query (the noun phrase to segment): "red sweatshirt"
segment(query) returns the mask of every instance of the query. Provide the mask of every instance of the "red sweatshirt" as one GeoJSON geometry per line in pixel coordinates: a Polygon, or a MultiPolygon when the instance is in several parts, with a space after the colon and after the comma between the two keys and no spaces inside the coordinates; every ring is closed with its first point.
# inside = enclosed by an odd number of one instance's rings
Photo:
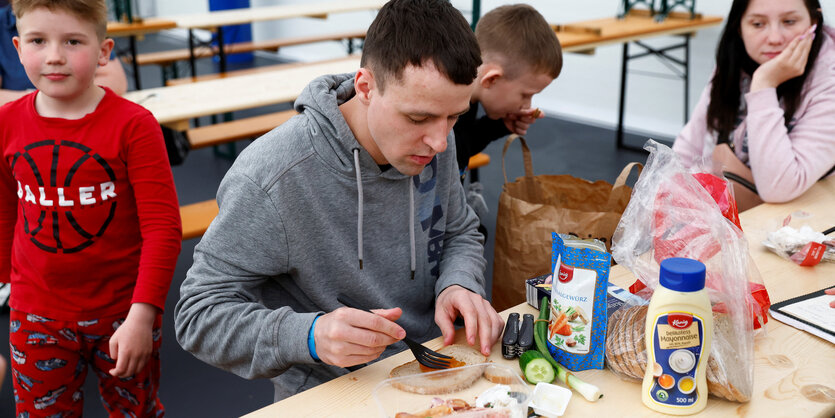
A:
{"type": "Polygon", "coordinates": [[[131,303],[145,302],[163,309],[181,244],[181,227],[177,197],[159,125],[149,111],[106,90],[106,94],[93,112],[78,120],[42,117],[36,113],[33,93],[0,108],[0,249],[0,281],[12,283],[10,305],[14,309],[62,320],[84,320],[128,312],[131,303]]]}

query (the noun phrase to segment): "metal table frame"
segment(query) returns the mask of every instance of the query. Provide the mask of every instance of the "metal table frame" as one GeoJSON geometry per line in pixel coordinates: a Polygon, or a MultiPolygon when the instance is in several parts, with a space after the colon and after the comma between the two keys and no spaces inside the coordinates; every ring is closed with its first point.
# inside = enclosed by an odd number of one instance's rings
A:
{"type": "Polygon", "coordinates": [[[623,43],[622,49],[621,82],[618,115],[618,123],[616,132],[617,144],[618,149],[628,149],[638,151],[643,151],[643,149],[629,146],[624,143],[624,127],[625,107],[628,66],[629,61],[649,56],[655,56],[673,72],[675,78],[683,79],[684,89],[684,122],[686,123],[689,117],[689,82],[690,40],[694,33],[687,33],[675,36],[683,37],[683,42],[659,48],[654,48],[640,41],[631,42],[645,50],[630,56],[629,49],[630,42],[623,43]],[[682,48],[684,55],[683,59],[674,56],[669,53],[682,48]]]}

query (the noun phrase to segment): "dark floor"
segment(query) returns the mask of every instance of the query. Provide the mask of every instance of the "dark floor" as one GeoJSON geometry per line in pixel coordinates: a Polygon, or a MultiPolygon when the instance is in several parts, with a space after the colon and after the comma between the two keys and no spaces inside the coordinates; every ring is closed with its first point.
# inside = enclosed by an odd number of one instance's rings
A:
{"type": "MultiPolygon", "coordinates": [[[[169,417],[222,417],[239,416],[272,403],[273,390],[270,381],[248,381],[203,363],[181,349],[175,339],[173,325],[173,312],[179,293],[179,287],[192,261],[193,248],[199,240],[184,241],[166,306],[163,331],[161,397],[169,417]]],[[[552,118],[544,118],[532,126],[527,137],[532,153],[534,174],[568,174],[587,179],[613,181],[628,162],[646,160],[644,152],[616,150],[614,131],[552,118]]],[[[181,205],[213,198],[220,181],[231,164],[230,160],[215,156],[212,148],[191,151],[183,165],[172,168],[181,205]]],[[[492,271],[493,242],[497,204],[503,181],[501,163],[502,141],[496,141],[485,150],[491,156],[491,164],[479,170],[480,179],[485,187],[484,194],[490,213],[483,222],[487,226],[489,239],[485,249],[485,256],[488,261],[488,281],[492,271]]],[[[102,417],[107,416],[98,400],[94,378],[88,378],[85,388],[86,395],[85,417],[102,417]]],[[[0,417],[14,417],[11,373],[7,373],[0,396],[0,417]]],[[[512,179],[523,174],[520,146],[514,144],[506,158],[508,176],[512,179]]],[[[140,46],[140,50],[153,50],[171,48],[172,40],[160,37],[149,36],[140,46]]],[[[158,68],[143,68],[142,73],[143,88],[154,87],[162,84],[158,68]]],[[[8,312],[0,313],[0,335],[8,335],[8,312]]],[[[627,134],[626,143],[639,147],[647,138],[627,134]]],[[[209,73],[215,65],[209,60],[201,60],[200,73],[209,73]]],[[[277,61],[257,56],[255,65],[273,64],[277,61]]],[[[0,353],[9,359],[8,344],[0,344],[0,353]]],[[[238,144],[238,152],[249,142],[241,140],[238,144]]]]}

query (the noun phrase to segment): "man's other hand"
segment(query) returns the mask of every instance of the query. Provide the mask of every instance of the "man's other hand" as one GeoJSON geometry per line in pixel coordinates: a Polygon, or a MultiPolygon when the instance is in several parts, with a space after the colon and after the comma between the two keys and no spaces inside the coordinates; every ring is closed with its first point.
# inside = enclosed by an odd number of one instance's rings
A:
{"type": "Polygon", "coordinates": [[[453,322],[459,314],[464,319],[467,343],[474,346],[478,337],[481,353],[488,357],[492,347],[498,340],[503,329],[503,323],[502,319],[488,301],[477,294],[457,285],[453,285],[443,290],[437,298],[435,313],[435,321],[441,330],[444,338],[444,344],[449,346],[454,340],[455,331],[453,322]]]}

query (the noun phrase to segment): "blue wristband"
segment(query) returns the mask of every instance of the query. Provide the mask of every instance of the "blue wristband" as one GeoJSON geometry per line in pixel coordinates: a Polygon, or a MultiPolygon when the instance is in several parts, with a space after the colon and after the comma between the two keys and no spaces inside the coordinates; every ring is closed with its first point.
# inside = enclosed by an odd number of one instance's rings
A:
{"type": "Polygon", "coordinates": [[[314,335],[314,330],[317,322],[320,316],[316,316],[310,328],[308,335],[307,343],[310,355],[314,360],[319,361],[320,360],[316,352],[315,342],[314,335]]]}

